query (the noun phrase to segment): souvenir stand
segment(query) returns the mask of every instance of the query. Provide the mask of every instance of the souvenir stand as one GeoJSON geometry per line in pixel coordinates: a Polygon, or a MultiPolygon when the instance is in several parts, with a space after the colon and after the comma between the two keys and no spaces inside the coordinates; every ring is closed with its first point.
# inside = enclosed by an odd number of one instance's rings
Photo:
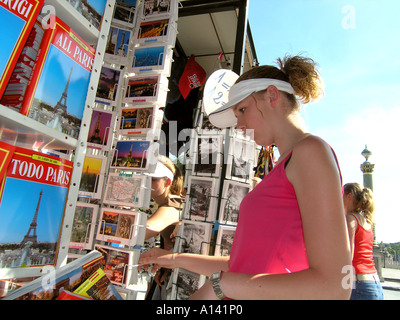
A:
{"type": "MultiPolygon", "coordinates": [[[[14,145],[36,149],[44,161],[57,162],[57,158],[66,159],[69,168],[74,169],[68,179],[66,202],[61,204],[61,215],[58,222],[60,233],[55,236],[55,249],[47,254],[52,259],[37,258],[36,249],[22,248],[27,241],[33,247],[42,240],[40,232],[43,228],[43,220],[41,212],[42,192],[36,204],[36,210],[26,228],[28,232],[21,243],[21,248],[8,250],[12,245],[8,245],[1,255],[0,277],[4,286],[3,295],[10,299],[16,297],[13,291],[22,284],[27,288],[34,287],[37,280],[32,280],[54,270],[57,278],[72,266],[77,267],[82,265],[71,261],[86,261],[85,266],[93,263],[85,256],[95,248],[104,258],[102,269],[118,292],[118,298],[135,299],[136,295],[133,287],[137,282],[137,262],[144,238],[147,215],[141,210],[149,207],[151,186],[151,179],[146,174],[154,171],[158,153],[162,111],[167,94],[172,52],[175,42],[177,30],[176,24],[178,7],[177,1],[162,1],[156,9],[154,1],[124,1],[106,0],[89,3],[85,1],[46,0],[41,2],[36,13],[42,10],[31,35],[32,41],[27,42],[23,52],[34,56],[19,63],[13,72],[19,71],[21,63],[40,79],[34,88],[29,87],[23,92],[19,92],[19,100],[15,98],[14,82],[9,82],[1,107],[2,142],[6,142],[7,149],[14,145]],[[52,89],[40,90],[41,80],[51,76],[44,75],[52,48],[57,44],[74,57],[80,54],[70,46],[74,40],[94,54],[91,60],[85,60],[91,67],[91,75],[86,87],[80,82],[86,98],[81,107],[80,126],[76,131],[66,131],[66,124],[72,122],[71,105],[79,78],[74,73],[75,67],[71,67],[65,81],[61,97],[55,107],[45,100],[52,89]],[[50,106],[44,111],[40,110],[30,114],[18,114],[18,101],[28,97],[27,90],[43,94],[39,99],[36,95],[32,98],[40,108],[46,101],[50,106]],[[32,49],[44,64],[43,71],[34,69],[35,57],[32,53],[32,49]],[[73,30],[58,38],[59,33],[71,26],[73,30]],[[62,24],[62,30],[49,26],[54,18],[56,27],[62,24]],[[48,42],[51,49],[42,49],[48,42]],[[59,111],[50,116],[52,109],[59,111]]],[[[60,293],[39,293],[25,292],[19,298],[55,297],[60,293]]],[[[21,72],[14,78],[21,82],[21,72]]],[[[70,291],[72,285],[62,287],[70,291]]]]}
{"type": "MultiPolygon", "coordinates": [[[[226,103],[229,90],[243,70],[253,66],[243,67],[248,54],[256,54],[250,50],[249,41],[243,41],[246,36],[246,23],[240,24],[241,19],[247,22],[246,14],[247,2],[236,2],[236,10],[237,27],[233,55],[229,56],[228,51],[211,54],[205,54],[199,49],[189,53],[194,53],[197,61],[202,62],[207,70],[207,80],[202,91],[194,119],[193,130],[190,137],[190,145],[186,153],[185,180],[186,195],[174,251],[180,253],[185,252],[208,255],[229,255],[238,219],[238,211],[241,200],[252,188],[254,169],[257,163],[257,147],[253,141],[234,128],[229,128],[222,130],[213,126],[208,119],[208,115],[214,110],[226,103]],[[248,44],[245,50],[243,46],[244,42],[248,44]]],[[[206,277],[191,272],[183,269],[175,269],[172,278],[172,292],[169,298],[173,300],[185,300],[205,283],[206,277]]],[[[210,19],[217,35],[219,30],[215,26],[221,23],[222,16],[221,12],[228,11],[227,7],[216,8],[212,3],[192,11],[189,7],[185,7],[186,2],[182,2],[184,7],[180,12],[180,28],[186,21],[181,20],[181,14],[188,19],[192,17],[207,29],[205,20],[210,19]],[[209,16],[203,15],[206,11],[209,16]]],[[[185,48],[189,45],[185,42],[186,36],[179,33],[178,40],[182,40],[180,45],[185,48]]],[[[217,36],[220,49],[223,51],[223,43],[228,49],[229,45],[225,41],[217,36]]],[[[226,29],[230,27],[230,23],[224,20],[226,29]]],[[[231,1],[227,6],[234,5],[231,1]]]]}
{"type": "MultiPolygon", "coordinates": [[[[1,142],[21,149],[20,154],[34,153],[25,162],[14,157],[18,154],[10,153],[11,163],[27,164],[18,171],[25,173],[25,185],[6,196],[6,191],[10,189],[13,171],[8,166],[7,179],[2,177],[2,195],[0,211],[1,220],[7,216],[10,220],[3,220],[1,260],[0,277],[2,281],[2,294],[6,295],[9,289],[13,290],[33,279],[55,270],[66,264],[73,221],[87,146],[88,129],[95,102],[95,89],[98,85],[101,67],[105,50],[107,36],[114,9],[115,0],[102,1],[102,7],[82,15],[73,5],[75,1],[50,0],[42,1],[33,0],[28,4],[38,6],[37,16],[31,18],[36,23],[31,30],[26,30],[28,36],[26,42],[17,42],[21,49],[15,68],[10,68],[12,73],[8,82],[1,85],[5,89],[0,102],[1,142]],[[46,192],[50,180],[60,180],[64,172],[62,168],[51,168],[48,164],[56,165],[63,162],[66,168],[74,169],[63,177],[64,185],[46,192]],[[27,198],[34,189],[42,182],[42,190],[36,199],[27,198]],[[22,109],[26,98],[32,99],[26,111],[22,109]],[[53,175],[43,177],[44,169],[49,175],[52,169],[53,175]],[[57,204],[57,210],[50,205],[57,204]],[[13,206],[5,206],[9,201],[13,206]],[[26,234],[20,240],[21,234],[26,234]],[[77,128],[71,126],[79,124],[77,128]]],[[[11,13],[5,5],[1,10],[2,20],[11,13]]]]}
{"type": "MultiPolygon", "coordinates": [[[[177,31],[178,5],[176,0],[164,2],[158,11],[154,6],[154,1],[141,1],[131,8],[131,15],[122,14],[118,3],[112,20],[107,42],[104,60],[95,102],[98,115],[94,114],[91,124],[92,133],[88,137],[88,141],[98,132],[103,130],[103,134],[95,145],[89,144],[92,159],[106,163],[104,171],[101,166],[94,183],[90,184],[100,190],[100,194],[89,194],[86,203],[97,202],[93,210],[98,212],[97,223],[88,225],[85,239],[90,239],[90,233],[94,235],[94,244],[90,247],[102,253],[106,261],[104,267],[106,274],[123,297],[135,300],[138,289],[138,279],[137,262],[143,246],[147,215],[144,211],[150,207],[151,178],[146,173],[154,172],[159,150],[159,142],[161,126],[168,88],[168,77],[170,73],[172,61],[172,49],[175,44],[177,31]],[[101,128],[103,117],[107,115],[111,109],[110,121],[101,128]],[[110,129],[108,123],[114,124],[110,129]]],[[[72,234],[70,256],[80,255],[81,250],[86,248],[79,244],[73,243],[73,238],[81,236],[77,232],[72,234]]],[[[84,190],[85,176],[81,180],[81,199],[85,199],[88,191],[84,190]]],[[[75,222],[81,225],[82,219],[78,218],[81,212],[77,212],[75,222]]],[[[85,201],[79,202],[86,213],[85,201]]]]}
{"type": "MultiPolygon", "coordinates": [[[[226,101],[229,88],[243,69],[251,68],[257,59],[247,20],[247,0],[228,1],[124,0],[81,1],[77,0],[29,0],[43,5],[41,13],[31,24],[32,31],[19,52],[3,89],[0,105],[0,145],[2,184],[0,208],[0,218],[9,223],[0,242],[0,275],[2,294],[7,299],[55,299],[61,292],[70,294],[66,299],[78,294],[88,294],[87,286],[91,274],[107,280],[107,295],[86,297],[101,299],[143,299],[143,277],[138,273],[137,262],[143,249],[147,215],[150,206],[151,180],[147,173],[154,172],[158,155],[167,152],[163,138],[166,121],[165,112],[176,76],[172,68],[175,59],[182,58],[185,63],[191,54],[206,70],[207,82],[200,90],[187,141],[184,164],[186,196],[174,251],[222,255],[229,254],[238,217],[238,207],[243,196],[250,191],[257,152],[254,142],[231,127],[221,131],[208,122],[208,113],[226,101]],[[56,170],[51,177],[58,182],[63,197],[58,200],[59,212],[55,222],[42,212],[46,197],[47,182],[41,181],[40,189],[26,207],[27,215],[22,217],[19,212],[26,196],[22,191],[18,198],[7,198],[9,202],[17,202],[18,206],[6,207],[5,192],[12,189],[6,184],[13,178],[10,164],[23,163],[17,156],[31,153],[36,166],[44,165],[47,170],[56,170]],[[196,50],[203,48],[200,37],[188,46],[188,21],[198,15],[210,16],[221,49],[208,54],[196,54],[196,50]],[[218,35],[218,14],[232,11],[236,34],[233,49],[226,51],[220,30],[218,35]],[[58,46],[77,62],[79,67],[61,59],[52,70],[49,66],[53,46],[58,46]],[[8,240],[16,224],[21,240],[8,240]],[[87,77],[75,74],[82,66],[91,71],[87,77]],[[42,284],[47,277],[53,277],[55,285],[48,288],[42,284]],[[65,280],[79,277],[71,272],[79,272],[81,285],[65,280]],[[52,246],[38,249],[39,243],[52,241],[52,246]],[[178,16],[182,21],[182,36],[179,42],[178,16]],[[84,91],[79,100],[75,100],[76,87],[84,91]],[[12,210],[13,220],[5,220],[6,210],[12,210]],[[64,80],[60,84],[51,78],[51,73],[64,80]],[[44,225],[54,234],[43,236],[44,225]],[[74,52],[72,42],[81,48],[74,52]],[[29,96],[26,108],[20,108],[29,96]],[[71,114],[77,104],[81,109],[71,114]],[[47,98],[54,92],[55,99],[47,98]]],[[[173,272],[171,299],[184,299],[205,282],[204,278],[179,269],[173,272]]],[[[17,172],[26,176],[34,176],[28,163],[17,172]]]]}

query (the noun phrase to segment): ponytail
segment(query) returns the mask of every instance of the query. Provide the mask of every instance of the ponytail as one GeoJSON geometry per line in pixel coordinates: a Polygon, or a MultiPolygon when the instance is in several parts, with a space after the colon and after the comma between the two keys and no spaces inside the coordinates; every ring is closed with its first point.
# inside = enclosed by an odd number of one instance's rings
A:
{"type": "Polygon", "coordinates": [[[285,92],[284,93],[292,104],[295,109],[299,107],[297,100],[305,104],[318,99],[322,97],[324,93],[322,79],[317,68],[317,64],[310,58],[299,56],[286,56],[282,59],[278,58],[277,63],[278,67],[268,65],[255,67],[242,75],[237,79],[236,83],[246,80],[264,78],[280,80],[290,83],[296,93],[293,95],[285,92]]]}
{"type": "Polygon", "coordinates": [[[369,222],[367,223],[374,224],[375,222],[375,218],[374,214],[375,210],[375,206],[373,196],[371,189],[367,188],[363,188],[360,195],[360,206],[362,212],[363,212],[365,219],[369,222]]]}
{"type": "Polygon", "coordinates": [[[299,56],[286,56],[282,59],[278,58],[277,62],[281,70],[287,77],[288,81],[292,86],[295,91],[296,95],[301,102],[305,104],[318,99],[323,96],[324,93],[322,79],[317,68],[317,64],[310,58],[299,56]]]}
{"type": "Polygon", "coordinates": [[[363,188],[360,184],[356,183],[348,183],[344,185],[344,194],[346,195],[350,193],[353,195],[355,208],[353,211],[360,214],[362,213],[364,217],[367,221],[371,225],[375,223],[375,205],[372,190],[368,188],[363,188]]]}
{"type": "Polygon", "coordinates": [[[171,194],[179,196],[181,196],[182,192],[183,192],[184,182],[183,175],[179,167],[175,164],[173,164],[175,169],[174,175],[174,179],[171,185],[170,190],[171,194]]]}

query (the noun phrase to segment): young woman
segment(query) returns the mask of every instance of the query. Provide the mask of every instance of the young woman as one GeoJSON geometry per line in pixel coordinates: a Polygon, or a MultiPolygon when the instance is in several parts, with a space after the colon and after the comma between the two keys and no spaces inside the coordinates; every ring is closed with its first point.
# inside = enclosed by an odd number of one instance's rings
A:
{"type": "Polygon", "coordinates": [[[375,266],[373,258],[373,246],[374,234],[373,230],[375,206],[372,191],[368,188],[363,188],[357,183],[349,183],[344,186],[344,192],[343,199],[348,227],[352,255],[353,259],[354,277],[353,289],[350,300],[383,300],[383,290],[375,266]]]}
{"type": "Polygon", "coordinates": [[[210,280],[191,297],[195,299],[349,299],[350,289],[342,285],[344,267],[352,264],[342,198],[340,170],[333,151],[328,144],[321,139],[308,133],[302,128],[299,114],[300,102],[305,103],[315,100],[322,95],[321,80],[314,61],[300,56],[278,59],[279,67],[269,66],[256,67],[242,75],[230,90],[229,103],[208,116],[213,124],[220,127],[228,127],[236,124],[238,129],[251,133],[256,143],[263,146],[276,145],[281,153],[276,167],[243,199],[240,207],[239,220],[230,257],[218,257],[166,252],[158,249],[147,252],[141,256],[139,263],[172,268],[179,267],[209,276],[210,280]]]}
{"type": "MultiPolygon", "coordinates": [[[[158,206],[157,210],[148,218],[145,239],[147,240],[160,234],[161,248],[170,252],[173,247],[173,233],[180,220],[180,212],[183,207],[183,199],[182,195],[183,189],[183,176],[180,169],[167,157],[163,156],[159,156],[155,171],[151,176],[152,178],[152,187],[151,196],[158,206]]],[[[153,282],[149,289],[146,299],[165,299],[167,286],[166,285],[170,271],[161,268],[156,274],[153,282]]]]}
{"type": "Polygon", "coordinates": [[[171,250],[173,246],[171,235],[179,221],[180,215],[183,205],[183,200],[182,196],[183,188],[183,176],[180,169],[167,157],[163,156],[159,156],[155,172],[149,175],[152,177],[152,185],[151,198],[155,201],[158,206],[158,209],[147,221],[146,235],[145,240],[160,234],[161,235],[162,249],[171,250]]]}

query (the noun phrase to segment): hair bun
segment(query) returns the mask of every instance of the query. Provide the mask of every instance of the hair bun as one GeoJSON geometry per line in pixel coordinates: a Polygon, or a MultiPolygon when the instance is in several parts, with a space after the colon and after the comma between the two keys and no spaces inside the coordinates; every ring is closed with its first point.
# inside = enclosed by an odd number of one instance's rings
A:
{"type": "Polygon", "coordinates": [[[277,62],[281,71],[285,74],[296,93],[296,95],[302,103],[308,103],[316,100],[322,97],[324,92],[322,79],[317,68],[317,64],[310,58],[299,56],[286,56],[282,59],[278,58],[277,62]]]}

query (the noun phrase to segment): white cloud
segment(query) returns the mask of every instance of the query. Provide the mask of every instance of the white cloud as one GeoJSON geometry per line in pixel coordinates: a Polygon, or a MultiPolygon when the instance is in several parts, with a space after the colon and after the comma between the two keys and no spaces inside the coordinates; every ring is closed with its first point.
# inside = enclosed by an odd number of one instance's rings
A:
{"type": "Polygon", "coordinates": [[[398,185],[400,176],[397,162],[400,158],[400,145],[396,142],[400,135],[400,106],[390,109],[377,106],[372,106],[359,113],[350,114],[343,123],[328,127],[315,129],[311,128],[311,132],[320,136],[331,144],[338,156],[342,172],[344,182],[357,182],[363,185],[363,178],[360,166],[365,160],[361,154],[366,144],[372,153],[370,160],[375,166],[373,177],[374,194],[376,205],[376,236],[378,241],[391,242],[400,241],[400,209],[396,202],[398,195],[398,185]]]}

